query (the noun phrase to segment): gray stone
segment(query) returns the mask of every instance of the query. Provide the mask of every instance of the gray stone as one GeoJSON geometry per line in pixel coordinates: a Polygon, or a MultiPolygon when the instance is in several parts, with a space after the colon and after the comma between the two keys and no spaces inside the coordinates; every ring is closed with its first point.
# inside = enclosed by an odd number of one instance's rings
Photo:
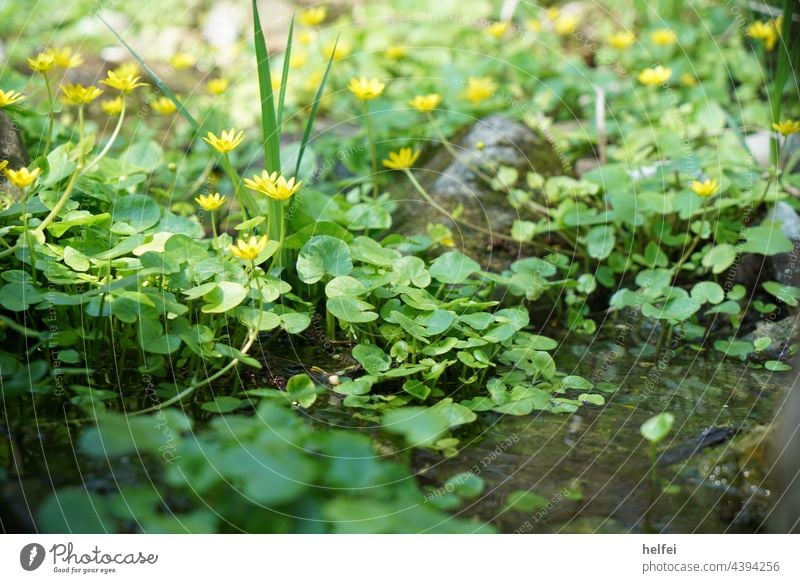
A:
{"type": "Polygon", "coordinates": [[[784,285],[800,287],[800,277],[798,261],[798,251],[800,247],[800,217],[790,205],[783,201],[778,201],[767,216],[767,220],[780,222],[782,232],[794,243],[792,252],[778,254],[771,257],[774,279],[784,285]]]}
{"type": "MultiPolygon", "coordinates": [[[[564,174],[559,158],[553,145],[523,123],[501,115],[493,115],[479,121],[454,140],[451,149],[458,155],[454,157],[444,146],[421,168],[415,169],[414,173],[436,203],[450,212],[457,208],[461,209],[460,219],[487,231],[508,235],[515,220],[533,218],[512,207],[507,200],[507,192],[493,190],[486,178],[493,178],[500,167],[513,167],[519,172],[519,183],[523,184],[527,173],[533,171],[545,176],[564,174]]],[[[420,195],[409,185],[395,191],[394,198],[399,203],[394,222],[397,231],[407,234],[425,233],[429,223],[444,223],[454,231],[456,247],[479,258],[486,256],[502,262],[503,253],[495,254],[496,250],[505,250],[510,257],[521,252],[518,244],[460,225],[455,225],[441,212],[424,201],[420,195]]]]}
{"type": "Polygon", "coordinates": [[[0,111],[0,160],[8,160],[10,168],[15,169],[28,164],[29,158],[26,150],[23,144],[17,127],[14,121],[4,112],[0,111]]]}
{"type": "Polygon", "coordinates": [[[773,342],[765,349],[751,355],[752,359],[761,361],[772,360],[786,360],[789,354],[789,347],[797,340],[798,326],[798,319],[796,315],[791,315],[779,320],[761,320],[757,323],[755,328],[750,334],[746,336],[747,340],[754,341],[760,338],[768,338],[773,342]]]}

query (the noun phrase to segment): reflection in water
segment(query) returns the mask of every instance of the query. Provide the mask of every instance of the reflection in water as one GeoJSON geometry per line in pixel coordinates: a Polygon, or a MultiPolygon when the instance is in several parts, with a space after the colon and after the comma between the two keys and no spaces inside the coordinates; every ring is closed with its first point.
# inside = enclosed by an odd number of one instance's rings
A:
{"type": "Polygon", "coordinates": [[[771,501],[764,457],[769,433],[764,427],[772,421],[776,405],[785,397],[785,378],[732,359],[723,360],[713,353],[701,356],[689,351],[667,353],[657,360],[651,350],[625,351],[611,341],[560,349],[557,357],[561,370],[569,370],[570,358],[576,374],[618,385],[618,390],[606,393],[607,403],[601,407],[586,406],[573,416],[546,414],[525,417],[497,416],[488,430],[455,458],[444,460],[429,453],[420,453],[415,460],[421,477],[436,485],[459,472],[473,470],[487,482],[482,496],[461,508],[460,514],[491,521],[506,532],[762,532],[771,501]],[[658,487],[652,482],[649,449],[639,433],[640,425],[651,416],[664,411],[673,412],[676,420],[671,434],[659,446],[658,487]],[[502,511],[509,494],[520,490],[534,492],[548,502],[535,512],[502,511]],[[484,462],[500,443],[510,444],[489,463],[484,462]]]}

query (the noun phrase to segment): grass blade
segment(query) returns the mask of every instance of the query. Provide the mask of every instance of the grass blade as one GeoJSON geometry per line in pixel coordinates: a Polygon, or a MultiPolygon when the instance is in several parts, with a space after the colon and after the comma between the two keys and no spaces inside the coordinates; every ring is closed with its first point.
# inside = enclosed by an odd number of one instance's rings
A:
{"type": "Polygon", "coordinates": [[[198,134],[200,130],[200,125],[186,109],[181,101],[159,76],[152,70],[136,52],[106,20],[100,14],[96,15],[140,65],[152,79],[159,90],[175,104],[181,114],[198,134]]]}
{"type": "Polygon", "coordinates": [[[284,54],[284,58],[277,114],[277,125],[280,130],[282,127],[282,123],[285,97],[288,81],[290,62],[293,43],[294,19],[294,15],[292,15],[288,36],[286,48],[284,54]]]}
{"type": "MultiPolygon", "coordinates": [[[[791,34],[792,28],[792,18],[794,9],[797,5],[795,0],[784,0],[783,15],[783,21],[780,40],[778,44],[778,60],[772,90],[769,96],[772,121],[776,122],[780,121],[782,106],[782,95],[787,82],[792,72],[792,62],[800,62],[800,37],[793,38],[791,34]]],[[[773,136],[771,152],[774,164],[778,164],[778,138],[773,136]]]]}
{"type": "Polygon", "coordinates": [[[298,175],[305,150],[307,146],[313,126],[314,122],[324,90],[334,59],[337,49],[339,39],[338,35],[336,40],[323,77],[316,93],[315,98],[310,111],[309,118],[307,122],[298,152],[297,157],[297,161],[295,169],[295,175],[298,175]]]}
{"type": "Polygon", "coordinates": [[[254,37],[261,105],[263,140],[266,169],[270,172],[280,171],[280,135],[276,122],[274,94],[271,81],[270,61],[265,39],[261,24],[256,0],[252,0],[252,5],[254,24],[254,37]]]}

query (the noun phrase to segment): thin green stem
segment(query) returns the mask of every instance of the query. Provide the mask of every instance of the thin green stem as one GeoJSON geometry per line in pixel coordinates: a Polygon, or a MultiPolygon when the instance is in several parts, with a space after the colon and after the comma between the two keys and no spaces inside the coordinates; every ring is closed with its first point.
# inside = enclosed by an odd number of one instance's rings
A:
{"type": "MultiPolygon", "coordinates": [[[[409,169],[403,169],[412,184],[428,204],[429,204],[435,209],[443,214],[455,223],[484,234],[490,237],[513,242],[519,245],[521,242],[511,237],[498,232],[494,232],[472,223],[456,217],[436,202],[433,199],[420,183],[417,180],[409,169]]],[[[539,245],[530,240],[530,245],[539,245]]]]}
{"type": "Polygon", "coordinates": [[[218,250],[218,235],[216,222],[215,211],[211,210],[210,213],[210,219],[213,237],[213,247],[218,250]]]}
{"type": "Polygon", "coordinates": [[[110,149],[120,133],[124,120],[126,109],[126,102],[123,98],[122,102],[122,106],[117,124],[111,136],[104,147],[98,155],[87,164],[83,171],[84,173],[88,173],[92,169],[103,159],[110,149]]]}
{"type": "Polygon", "coordinates": [[[247,189],[242,188],[242,182],[241,178],[231,162],[227,153],[221,157],[222,166],[233,185],[235,197],[240,204],[243,219],[247,220],[248,216],[256,216],[260,214],[260,210],[255,200],[247,189]]]}
{"type": "Polygon", "coordinates": [[[78,128],[78,138],[79,158],[79,162],[78,166],[82,167],[84,163],[85,154],[81,143],[84,135],[84,106],[80,105],[78,112],[78,121],[79,119],[78,128]]]}
{"type": "Polygon", "coordinates": [[[54,114],[53,110],[54,98],[49,78],[47,73],[43,73],[48,97],[48,129],[44,152],[45,157],[49,152],[53,140],[54,122],[54,114]]]}
{"type": "MultiPolygon", "coordinates": [[[[163,402],[153,406],[130,414],[132,416],[136,416],[160,410],[180,401],[191,394],[198,389],[220,378],[239,363],[239,358],[234,358],[229,363],[214,374],[201,381],[193,382],[185,389],[173,397],[163,402]]],[[[244,344],[239,350],[245,355],[257,337],[257,330],[251,330],[244,344]]]]}
{"type": "Polygon", "coordinates": [[[364,101],[365,123],[367,131],[369,146],[372,168],[373,198],[377,199],[379,195],[378,184],[378,169],[376,144],[370,115],[368,101],[364,101]]]}

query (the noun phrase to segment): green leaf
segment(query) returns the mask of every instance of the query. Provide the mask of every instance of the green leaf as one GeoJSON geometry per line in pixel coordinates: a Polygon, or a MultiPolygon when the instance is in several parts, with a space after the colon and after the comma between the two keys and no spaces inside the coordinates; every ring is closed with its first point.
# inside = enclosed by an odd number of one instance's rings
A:
{"type": "Polygon", "coordinates": [[[669,433],[673,426],[675,419],[673,413],[665,412],[654,416],[643,423],[640,429],[640,433],[645,439],[654,444],[661,442],[669,433]]]}
{"type": "Polygon", "coordinates": [[[766,291],[782,302],[790,306],[794,307],[798,306],[798,299],[800,299],[800,288],[773,281],[763,282],[762,286],[766,291]]]}
{"type": "Polygon", "coordinates": [[[503,508],[503,512],[510,511],[516,511],[520,512],[531,513],[546,507],[549,501],[543,496],[527,491],[518,490],[510,493],[506,499],[506,502],[503,508]]]}
{"type": "Polygon", "coordinates": [[[479,476],[471,472],[462,472],[451,477],[444,483],[443,488],[447,491],[452,491],[458,496],[463,499],[474,499],[482,493],[485,487],[485,481],[479,476]]]}
{"type": "Polygon", "coordinates": [[[317,395],[316,385],[310,377],[306,374],[300,374],[291,377],[288,381],[286,386],[286,390],[291,400],[297,402],[301,407],[308,408],[316,401],[317,395]]]}
{"type": "Polygon", "coordinates": [[[737,253],[736,249],[733,245],[725,244],[721,244],[714,247],[703,256],[702,261],[702,265],[707,268],[710,268],[715,275],[721,273],[726,269],[736,260],[737,253]]]}
{"type": "Polygon", "coordinates": [[[581,402],[590,404],[598,406],[603,406],[605,403],[605,399],[603,396],[595,394],[587,394],[585,393],[578,396],[577,400],[581,402]]]}
{"type": "Polygon", "coordinates": [[[132,194],[116,198],[112,213],[112,218],[114,222],[112,226],[112,232],[127,235],[138,233],[156,224],[161,219],[161,211],[159,205],[149,196],[132,194]]]}
{"type": "Polygon", "coordinates": [[[613,228],[609,226],[596,226],[591,229],[584,239],[587,246],[587,251],[590,257],[602,260],[609,256],[614,249],[615,241],[615,237],[613,228]]]}
{"type": "Polygon", "coordinates": [[[320,281],[324,276],[329,275],[334,277],[347,275],[352,271],[353,267],[348,246],[340,239],[325,235],[313,236],[301,249],[296,265],[297,271],[302,282],[311,284],[320,281]]]}
{"type": "Polygon", "coordinates": [[[738,249],[740,252],[761,254],[766,256],[770,256],[782,253],[790,253],[793,247],[792,243],[782,231],[779,225],[770,224],[760,226],[746,229],[742,235],[745,240],[745,242],[739,244],[738,249]]]}
{"type": "Polygon", "coordinates": [[[457,284],[462,283],[468,279],[470,275],[480,271],[480,265],[469,257],[457,251],[453,251],[442,254],[431,265],[429,269],[430,275],[434,278],[443,283],[450,284],[457,284]]]}
{"type": "Polygon", "coordinates": [[[563,388],[568,389],[588,390],[592,388],[592,383],[583,377],[575,375],[569,375],[562,378],[561,384],[563,388]]]}
{"type": "Polygon", "coordinates": [[[369,374],[375,375],[388,370],[391,366],[392,360],[378,345],[362,343],[354,347],[352,351],[352,355],[363,367],[369,374]]]}
{"type": "Polygon", "coordinates": [[[356,323],[362,323],[374,321],[378,318],[378,314],[372,311],[374,306],[359,299],[345,296],[341,296],[328,299],[326,303],[327,310],[337,318],[345,322],[356,323]]]}
{"type": "Polygon", "coordinates": [[[237,398],[228,396],[219,396],[212,401],[201,404],[201,409],[209,412],[222,414],[234,411],[242,405],[243,401],[237,398]]]}
{"type": "Polygon", "coordinates": [[[722,287],[714,282],[706,281],[695,284],[691,291],[691,298],[702,304],[703,303],[720,304],[724,299],[725,293],[722,287]]]}
{"type": "Polygon", "coordinates": [[[239,283],[222,281],[216,284],[216,287],[211,291],[203,296],[205,303],[200,310],[204,313],[224,313],[234,308],[243,302],[247,296],[248,292],[247,288],[239,283]]]}
{"type": "Polygon", "coordinates": [[[783,372],[791,370],[793,368],[789,365],[777,360],[771,360],[764,363],[764,368],[770,371],[777,372],[783,372]]]}
{"type": "Polygon", "coordinates": [[[427,399],[431,392],[431,389],[422,381],[412,379],[405,382],[402,387],[403,391],[411,395],[422,402],[427,399]]]}

